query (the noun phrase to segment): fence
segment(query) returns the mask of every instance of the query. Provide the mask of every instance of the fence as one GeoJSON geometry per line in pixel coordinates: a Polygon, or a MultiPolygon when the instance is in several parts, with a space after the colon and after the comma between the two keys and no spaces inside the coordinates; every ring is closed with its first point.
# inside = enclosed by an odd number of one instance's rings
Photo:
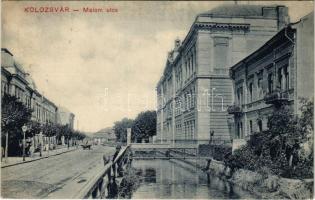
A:
{"type": "Polygon", "coordinates": [[[122,148],[114,161],[110,161],[105,165],[104,170],[100,173],[96,174],[96,176],[90,181],[85,186],[80,192],[76,194],[74,198],[77,199],[104,198],[105,196],[107,185],[110,182],[111,178],[116,177],[119,167],[123,165],[125,167],[127,166],[126,165],[130,164],[131,159],[129,151],[130,147],[128,146],[122,148]]]}

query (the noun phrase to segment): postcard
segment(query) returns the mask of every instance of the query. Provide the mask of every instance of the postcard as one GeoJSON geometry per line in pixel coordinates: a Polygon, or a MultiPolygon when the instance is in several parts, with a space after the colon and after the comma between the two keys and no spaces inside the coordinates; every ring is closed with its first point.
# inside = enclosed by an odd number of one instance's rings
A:
{"type": "Polygon", "coordinates": [[[1,30],[1,198],[38,199],[261,199],[310,199],[314,197],[313,159],[314,131],[314,1],[2,1],[1,30]]]}

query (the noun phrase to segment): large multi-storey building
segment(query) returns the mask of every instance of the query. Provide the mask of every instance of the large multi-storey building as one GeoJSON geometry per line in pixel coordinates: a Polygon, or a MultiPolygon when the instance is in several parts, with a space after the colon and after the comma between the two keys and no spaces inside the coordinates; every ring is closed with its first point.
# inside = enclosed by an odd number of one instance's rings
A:
{"type": "Polygon", "coordinates": [[[314,14],[312,13],[302,18],[299,22],[288,25],[280,31],[257,50],[236,64],[231,69],[231,78],[233,79],[234,95],[234,105],[228,108],[229,113],[234,115],[236,127],[233,142],[234,149],[245,143],[251,133],[256,132],[260,132],[267,129],[268,116],[273,112],[276,107],[284,103],[290,105],[295,114],[299,114],[299,98],[302,97],[310,99],[314,98],[314,41],[313,37],[314,33],[314,14]]]}
{"type": "Polygon", "coordinates": [[[17,97],[17,99],[24,103],[24,105],[33,110],[31,120],[38,122],[42,124],[57,124],[57,119],[58,107],[52,102],[43,95],[39,93],[33,80],[30,75],[23,68],[14,58],[12,53],[8,50],[2,47],[1,52],[1,95],[8,94],[17,97]]]}
{"type": "Polygon", "coordinates": [[[228,105],[232,104],[232,82],[229,76],[229,68],[240,60],[263,44],[289,22],[287,7],[281,6],[234,5],[225,5],[204,13],[199,14],[196,18],[183,42],[175,40],[175,48],[168,55],[165,68],[163,74],[158,83],[156,88],[158,101],[157,116],[157,140],[170,142],[180,140],[196,140],[200,143],[203,141],[209,142],[211,131],[214,139],[230,141],[230,135],[233,129],[233,123],[226,110],[228,105]]]}

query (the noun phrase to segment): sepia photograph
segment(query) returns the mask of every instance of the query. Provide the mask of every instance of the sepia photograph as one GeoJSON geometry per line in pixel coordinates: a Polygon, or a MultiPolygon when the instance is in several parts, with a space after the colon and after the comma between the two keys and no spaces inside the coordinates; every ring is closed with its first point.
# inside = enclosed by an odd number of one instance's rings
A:
{"type": "Polygon", "coordinates": [[[314,1],[95,1],[61,1],[3,0],[1,4],[1,199],[314,199],[314,1]]]}

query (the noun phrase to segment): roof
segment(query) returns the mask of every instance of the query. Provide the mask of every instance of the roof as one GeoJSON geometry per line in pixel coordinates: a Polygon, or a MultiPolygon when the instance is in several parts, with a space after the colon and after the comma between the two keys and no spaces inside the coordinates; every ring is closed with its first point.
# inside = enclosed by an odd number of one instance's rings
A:
{"type": "Polygon", "coordinates": [[[102,129],[93,134],[93,137],[97,137],[108,138],[115,139],[116,137],[116,136],[113,129],[111,128],[105,128],[103,129],[102,129]]]}
{"type": "Polygon", "coordinates": [[[220,16],[239,17],[246,17],[263,16],[263,8],[274,8],[279,6],[274,5],[270,5],[266,6],[262,5],[222,5],[206,12],[199,14],[199,16],[209,15],[214,16],[220,16]]]}
{"type": "Polygon", "coordinates": [[[288,40],[291,34],[288,32],[293,30],[290,25],[286,27],[282,29],[275,35],[269,40],[260,47],[255,51],[237,63],[230,68],[230,70],[234,71],[235,70],[244,63],[250,62],[250,61],[254,59],[258,56],[262,56],[259,54],[263,51],[268,51],[269,48],[273,48],[272,44],[273,45],[275,45],[281,37],[286,39],[288,40]]]}
{"type": "Polygon", "coordinates": [[[37,88],[35,83],[32,77],[30,76],[32,75],[28,75],[24,78],[27,80],[28,84],[28,85],[32,90],[36,90],[37,88]]]}
{"type": "Polygon", "coordinates": [[[3,51],[11,55],[12,56],[14,55],[6,48],[1,48],[1,51],[3,51]]]}
{"type": "Polygon", "coordinates": [[[71,114],[72,112],[68,109],[62,106],[58,106],[58,110],[61,114],[61,112],[66,113],[67,113],[71,114]]]}

